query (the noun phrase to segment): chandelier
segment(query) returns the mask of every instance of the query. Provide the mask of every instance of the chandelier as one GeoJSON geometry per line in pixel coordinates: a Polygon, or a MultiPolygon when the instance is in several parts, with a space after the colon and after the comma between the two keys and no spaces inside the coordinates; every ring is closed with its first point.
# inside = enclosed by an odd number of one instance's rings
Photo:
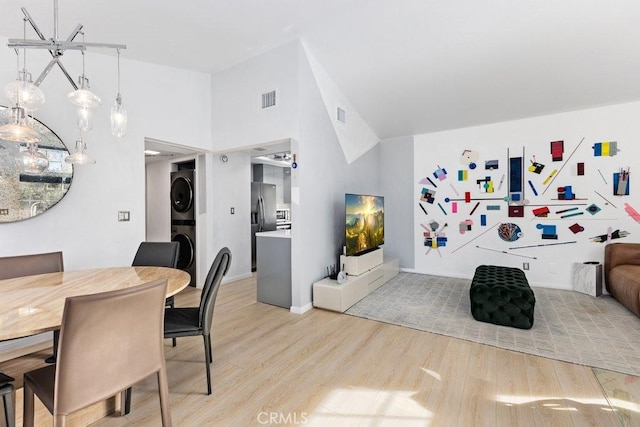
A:
{"type": "Polygon", "coordinates": [[[84,41],[83,25],[79,23],[66,39],[58,39],[58,0],[54,0],[53,37],[46,39],[34,20],[25,8],[20,8],[24,15],[23,22],[23,39],[9,39],[8,47],[15,50],[17,58],[17,78],[5,86],[5,94],[13,106],[9,110],[9,122],[0,128],[0,139],[25,145],[18,163],[33,165],[36,158],[38,167],[25,168],[25,172],[32,173],[43,172],[48,166],[48,162],[43,154],[38,151],[38,144],[41,139],[39,134],[29,126],[29,112],[33,112],[45,102],[45,95],[38,87],[54,67],[59,68],[72,86],[73,91],[68,94],[68,100],[76,106],[76,122],[80,133],[75,152],[64,160],[69,163],[76,164],[96,163],[86,153],[86,143],[82,133],[92,129],[93,110],[101,104],[101,99],[90,90],[89,80],[85,74],[85,51],[89,48],[104,48],[115,49],[117,53],[118,92],[111,110],[111,133],[117,137],[122,137],[126,134],[127,120],[127,113],[120,90],[120,51],[127,48],[125,44],[89,43],[84,41]],[[31,49],[49,51],[51,60],[34,82],[26,66],[26,51],[31,49]],[[82,73],[76,83],[61,62],[62,55],[69,50],[81,51],[82,57],[82,73]],[[27,22],[40,39],[26,39],[27,22]],[[74,41],[80,34],[83,41],[74,41]],[[19,57],[22,50],[22,69],[19,57]]]}

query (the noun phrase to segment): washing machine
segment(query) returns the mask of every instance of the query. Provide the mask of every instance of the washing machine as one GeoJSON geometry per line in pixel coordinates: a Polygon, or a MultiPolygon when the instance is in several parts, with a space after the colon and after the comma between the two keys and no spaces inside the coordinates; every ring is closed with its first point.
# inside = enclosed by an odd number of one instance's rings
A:
{"type": "Polygon", "coordinates": [[[177,268],[185,271],[190,274],[191,278],[190,286],[196,286],[196,229],[195,225],[172,225],[171,240],[180,243],[177,268]]]}
{"type": "Polygon", "coordinates": [[[171,173],[170,200],[171,198],[171,218],[172,222],[179,221],[191,221],[195,220],[195,197],[194,170],[181,170],[171,173]]]}

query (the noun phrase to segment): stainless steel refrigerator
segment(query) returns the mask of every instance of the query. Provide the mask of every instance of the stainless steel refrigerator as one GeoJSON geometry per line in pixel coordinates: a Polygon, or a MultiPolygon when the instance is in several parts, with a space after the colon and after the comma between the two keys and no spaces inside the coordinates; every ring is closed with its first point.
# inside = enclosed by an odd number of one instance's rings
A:
{"type": "Polygon", "coordinates": [[[256,232],[268,231],[272,231],[276,230],[276,185],[258,182],[251,182],[251,223],[252,245],[252,271],[256,271],[257,266],[256,259],[256,232]]]}

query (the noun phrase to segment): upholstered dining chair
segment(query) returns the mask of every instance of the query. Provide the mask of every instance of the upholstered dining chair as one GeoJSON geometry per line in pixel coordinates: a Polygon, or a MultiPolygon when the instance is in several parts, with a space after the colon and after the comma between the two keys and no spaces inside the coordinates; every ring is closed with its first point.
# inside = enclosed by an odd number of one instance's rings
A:
{"type": "Polygon", "coordinates": [[[63,264],[63,257],[62,252],[51,252],[16,256],[4,257],[0,257],[0,280],[12,278],[64,271],[63,264]]]}
{"type": "MultiPolygon", "coordinates": [[[[64,271],[63,256],[62,252],[59,251],[55,252],[42,253],[5,257],[0,257],[0,280],[20,277],[59,272],[64,271]]],[[[59,330],[53,331],[53,350],[54,354],[45,360],[49,363],[54,363],[55,360],[59,334],[59,330]]]]}
{"type": "MultiPolygon", "coordinates": [[[[179,255],[179,242],[142,242],[139,246],[132,263],[132,266],[151,266],[176,268],[177,266],[179,255]]],[[[172,296],[166,299],[166,305],[169,307],[174,307],[174,298],[172,296]]]]}
{"type": "MultiPolygon", "coordinates": [[[[132,266],[151,266],[176,268],[178,263],[180,246],[179,242],[146,242],[141,242],[133,259],[132,266]]],[[[132,394],[132,389],[128,388],[125,393],[124,414],[130,413],[132,394]]],[[[165,307],[174,307],[174,296],[166,297],[165,307]]],[[[172,344],[175,348],[176,344],[176,339],[172,339],[172,344]]]]}
{"type": "Polygon", "coordinates": [[[212,359],[211,339],[210,334],[215,303],[221,281],[228,271],[232,258],[230,250],[225,247],[219,251],[210,268],[203,287],[199,307],[185,307],[165,308],[164,329],[164,338],[173,338],[203,335],[207,380],[207,394],[211,395],[211,383],[210,366],[212,359]]]}
{"type": "Polygon", "coordinates": [[[13,397],[14,387],[12,383],[15,379],[1,372],[0,373],[0,395],[2,395],[3,403],[4,407],[5,421],[5,425],[8,427],[15,427],[15,412],[13,401],[13,397]]]}
{"type": "Polygon", "coordinates": [[[163,344],[163,314],[167,283],[166,278],[127,289],[66,298],[61,328],[57,364],[24,373],[24,427],[34,426],[34,392],[53,416],[53,427],[66,425],[67,417],[74,412],[122,392],[131,385],[155,373],[158,379],[162,426],[171,426],[168,391],[163,344]]]}

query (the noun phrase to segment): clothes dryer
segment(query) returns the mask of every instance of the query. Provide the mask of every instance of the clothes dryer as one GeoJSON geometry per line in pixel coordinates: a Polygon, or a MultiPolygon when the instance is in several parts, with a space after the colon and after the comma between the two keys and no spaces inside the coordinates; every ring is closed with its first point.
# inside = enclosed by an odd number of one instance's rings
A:
{"type": "Polygon", "coordinates": [[[177,221],[195,221],[195,197],[194,170],[181,170],[171,173],[171,185],[170,189],[171,209],[171,216],[172,222],[177,221]]]}
{"type": "Polygon", "coordinates": [[[178,259],[177,268],[185,271],[190,274],[191,278],[190,286],[196,286],[196,227],[193,225],[172,225],[171,240],[175,242],[179,242],[180,246],[178,259]]]}

